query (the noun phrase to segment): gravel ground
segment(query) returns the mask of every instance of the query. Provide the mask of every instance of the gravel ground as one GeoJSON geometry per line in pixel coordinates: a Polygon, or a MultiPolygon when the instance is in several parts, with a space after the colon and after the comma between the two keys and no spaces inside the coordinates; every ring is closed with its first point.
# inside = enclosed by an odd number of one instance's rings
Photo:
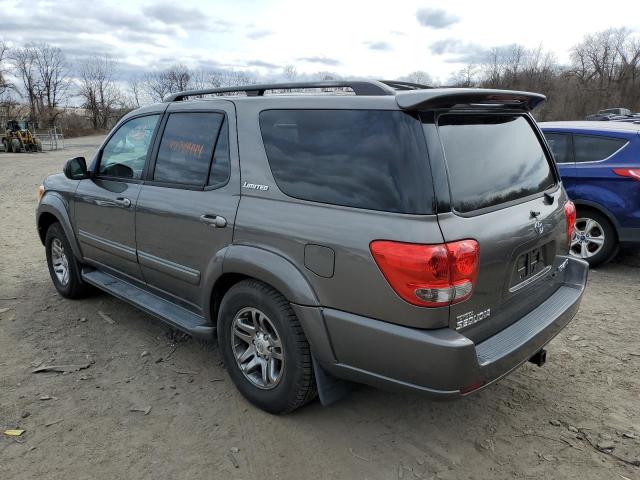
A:
{"type": "Polygon", "coordinates": [[[57,295],[48,276],[44,251],[34,227],[35,189],[47,174],[61,171],[64,159],[83,154],[89,157],[99,142],[99,136],[69,140],[65,151],[25,155],[0,153],[0,350],[0,432],[12,427],[26,430],[19,438],[0,434],[0,462],[3,476],[14,479],[169,479],[176,478],[383,479],[408,478],[441,479],[494,478],[640,479],[640,429],[640,250],[624,250],[613,263],[591,272],[588,288],[576,319],[548,346],[548,364],[542,368],[527,364],[502,381],[466,399],[451,403],[433,402],[416,395],[389,393],[362,386],[337,405],[324,409],[317,401],[293,414],[279,418],[253,408],[236,391],[227,376],[217,350],[184,337],[121,301],[99,293],[83,301],[68,301],[57,295]],[[36,367],[47,364],[77,364],[89,367],[72,373],[31,373],[36,367]]]}

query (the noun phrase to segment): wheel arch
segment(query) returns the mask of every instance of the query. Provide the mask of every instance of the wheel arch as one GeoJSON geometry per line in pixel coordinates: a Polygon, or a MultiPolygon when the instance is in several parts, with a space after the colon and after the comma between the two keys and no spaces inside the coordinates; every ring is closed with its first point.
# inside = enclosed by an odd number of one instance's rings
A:
{"type": "Polygon", "coordinates": [[[276,253],[259,247],[243,245],[230,245],[218,253],[210,263],[206,271],[204,291],[208,293],[204,303],[204,310],[209,315],[211,323],[215,323],[217,316],[217,309],[219,302],[227,291],[235,284],[244,279],[251,278],[264,282],[279,292],[291,303],[307,306],[319,306],[319,302],[315,292],[306,277],[291,261],[276,253]]]}
{"type": "Polygon", "coordinates": [[[301,271],[289,260],[274,252],[258,247],[239,245],[231,245],[218,253],[217,258],[212,261],[210,265],[218,275],[208,275],[207,278],[211,278],[204,309],[210,323],[217,326],[219,306],[225,294],[237,283],[246,279],[259,280],[274,289],[289,301],[298,319],[315,357],[320,361],[333,363],[337,361],[335,357],[318,298],[311,284],[301,271]]]}
{"type": "Polygon", "coordinates": [[[618,240],[620,236],[619,229],[620,231],[620,226],[617,220],[606,208],[599,204],[595,202],[586,200],[575,200],[573,201],[577,208],[584,208],[593,210],[605,216],[609,220],[613,227],[616,236],[616,240],[618,240]]]}
{"type": "Polygon", "coordinates": [[[40,239],[44,246],[46,236],[46,232],[51,225],[56,222],[60,223],[71,246],[74,256],[78,259],[82,258],[81,250],[77,241],[66,206],[66,202],[55,192],[51,192],[44,196],[39,206],[38,206],[36,218],[37,228],[40,239]]]}

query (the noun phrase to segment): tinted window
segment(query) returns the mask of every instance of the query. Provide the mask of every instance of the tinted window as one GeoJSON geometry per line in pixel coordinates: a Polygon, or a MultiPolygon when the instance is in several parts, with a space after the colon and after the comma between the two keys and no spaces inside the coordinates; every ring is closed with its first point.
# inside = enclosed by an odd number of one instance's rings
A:
{"type": "Polygon", "coordinates": [[[548,133],[544,133],[546,139],[552,151],[554,158],[557,163],[572,163],[573,159],[571,142],[571,138],[570,134],[548,133]]]}
{"type": "Polygon", "coordinates": [[[576,162],[586,162],[603,160],[610,156],[626,144],[627,140],[616,138],[598,136],[584,135],[574,135],[575,158],[576,162]]]}
{"type": "Polygon", "coordinates": [[[208,184],[213,186],[225,184],[230,176],[230,156],[229,141],[228,122],[225,116],[216,146],[209,176],[208,184]]]}
{"type": "Polygon", "coordinates": [[[122,125],[110,139],[103,149],[98,169],[99,175],[129,179],[140,179],[142,174],[148,152],[153,138],[153,133],[160,115],[151,115],[133,119],[122,125]]]}
{"type": "Polygon", "coordinates": [[[360,208],[408,213],[431,213],[432,191],[424,138],[420,122],[408,114],[397,111],[346,110],[271,110],[260,113],[260,126],[269,163],[278,187],[286,194],[300,199],[360,208]]]}
{"type": "Polygon", "coordinates": [[[444,115],[439,118],[439,131],[444,150],[449,173],[450,186],[454,208],[460,212],[467,212],[504,203],[543,191],[554,184],[554,175],[540,143],[531,126],[523,115],[444,115]]]}
{"type": "Polygon", "coordinates": [[[215,144],[224,118],[223,114],[206,112],[208,113],[171,113],[165,127],[158,153],[153,177],[155,181],[200,186],[206,185],[215,144]]]}

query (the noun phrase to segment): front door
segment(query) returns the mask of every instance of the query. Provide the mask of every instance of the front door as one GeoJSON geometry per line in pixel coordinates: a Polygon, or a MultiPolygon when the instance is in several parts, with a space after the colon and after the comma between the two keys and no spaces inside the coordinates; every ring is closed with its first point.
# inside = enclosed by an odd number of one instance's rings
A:
{"type": "Polygon", "coordinates": [[[199,313],[209,292],[205,292],[202,286],[208,270],[213,266],[216,253],[232,242],[234,220],[239,200],[239,168],[235,116],[231,102],[216,99],[206,111],[184,102],[170,105],[162,128],[162,136],[157,146],[136,206],[136,231],[139,262],[145,281],[160,294],[168,297],[199,313]]]}
{"type": "Polygon", "coordinates": [[[81,181],[76,192],[75,220],[76,234],[81,246],[83,257],[90,262],[111,268],[126,276],[141,280],[141,272],[137,261],[135,235],[135,205],[141,188],[142,176],[160,115],[156,114],[133,118],[120,126],[98,152],[97,161],[92,178],[81,181]]]}

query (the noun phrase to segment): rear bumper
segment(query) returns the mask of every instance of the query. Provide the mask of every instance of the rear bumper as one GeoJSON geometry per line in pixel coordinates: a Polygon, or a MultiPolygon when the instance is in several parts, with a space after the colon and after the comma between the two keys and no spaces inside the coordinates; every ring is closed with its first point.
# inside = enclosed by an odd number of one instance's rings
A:
{"type": "MultiPolygon", "coordinates": [[[[478,344],[452,329],[418,330],[330,309],[322,310],[328,338],[322,344],[331,346],[331,352],[323,352],[318,358],[323,368],[337,377],[390,389],[409,389],[442,398],[455,398],[488,385],[502,377],[526,361],[559,333],[571,320],[578,309],[587,279],[588,263],[568,256],[564,284],[541,305],[502,331],[478,344]]],[[[321,343],[310,337],[311,345],[321,343]]]]}

